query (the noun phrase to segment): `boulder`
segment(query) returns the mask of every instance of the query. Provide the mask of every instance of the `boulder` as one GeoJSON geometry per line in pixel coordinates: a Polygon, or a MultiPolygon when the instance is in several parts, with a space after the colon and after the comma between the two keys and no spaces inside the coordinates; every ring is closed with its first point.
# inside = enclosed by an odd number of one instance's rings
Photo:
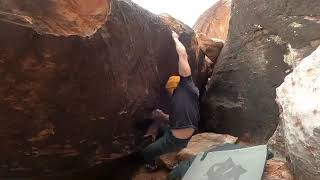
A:
{"type": "Polygon", "coordinates": [[[226,40],[228,32],[229,27],[229,23],[231,11],[231,0],[220,0],[216,3],[210,8],[203,13],[198,19],[193,27],[193,28],[197,33],[201,33],[205,34],[208,38],[217,38],[219,39],[226,40]]]}
{"type": "Polygon", "coordinates": [[[311,180],[320,179],[320,149],[319,145],[320,141],[320,77],[320,47],[311,54],[311,55],[302,60],[298,66],[293,71],[293,72],[286,77],[284,82],[277,90],[277,101],[281,110],[281,120],[280,127],[283,132],[283,136],[285,143],[285,148],[290,160],[290,165],[294,172],[295,178],[301,180],[311,180]]]}
{"type": "Polygon", "coordinates": [[[32,28],[39,33],[44,33],[67,36],[70,35],[89,36],[95,33],[99,28],[103,26],[110,11],[110,0],[79,0],[75,1],[69,0],[45,0],[47,1],[39,0],[26,1],[6,0],[2,0],[0,3],[0,20],[32,28]]]}
{"type": "Polygon", "coordinates": [[[213,130],[218,133],[224,133],[228,134],[257,143],[263,143],[267,141],[276,129],[279,119],[279,110],[275,100],[276,95],[275,90],[283,81],[284,77],[295,67],[302,58],[310,54],[320,43],[320,36],[319,9],[320,1],[307,0],[307,1],[292,0],[288,1],[266,0],[234,0],[232,4],[232,10],[228,38],[215,66],[211,79],[208,83],[206,91],[201,108],[203,127],[205,131],[213,130]]]}
{"type": "Polygon", "coordinates": [[[214,148],[227,143],[233,144],[237,142],[235,141],[239,138],[224,134],[206,133],[202,133],[200,134],[194,135],[189,142],[186,148],[183,149],[179,152],[166,154],[161,156],[160,159],[165,165],[167,168],[172,169],[176,166],[178,162],[189,159],[193,156],[195,156],[200,153],[214,148]]]}
{"type": "Polygon", "coordinates": [[[215,64],[218,57],[219,56],[222,49],[224,45],[224,43],[222,40],[213,38],[208,38],[203,34],[198,34],[197,37],[199,44],[200,48],[207,57],[215,64]]]}
{"type": "MultiPolygon", "coordinates": [[[[97,8],[86,5],[81,6],[82,10],[78,15],[65,15],[61,8],[69,8],[77,14],[78,10],[74,6],[85,1],[8,1],[0,1],[1,20],[0,25],[0,140],[0,173],[2,177],[9,176],[17,176],[22,177],[26,175],[52,174],[85,168],[121,157],[139,148],[139,139],[140,131],[135,129],[135,123],[146,118],[153,109],[165,107],[169,102],[164,86],[169,76],[178,72],[178,57],[169,27],[157,16],[143,9],[130,1],[120,0],[113,0],[108,4],[102,3],[109,1],[93,1],[101,4],[97,8]],[[2,15],[8,10],[16,12],[20,17],[25,16],[31,17],[35,23],[27,27],[17,19],[2,15]],[[92,9],[97,9],[101,12],[106,12],[109,16],[91,15],[92,9]],[[96,21],[101,21],[96,17],[101,17],[103,21],[100,28],[96,21]]],[[[199,78],[200,70],[204,60],[204,55],[197,54],[192,50],[197,48],[197,43],[188,41],[193,38],[192,29],[188,28],[186,33],[182,31],[181,40],[188,50],[189,56],[189,61],[192,66],[194,80],[198,86],[204,86],[199,78]]]]}

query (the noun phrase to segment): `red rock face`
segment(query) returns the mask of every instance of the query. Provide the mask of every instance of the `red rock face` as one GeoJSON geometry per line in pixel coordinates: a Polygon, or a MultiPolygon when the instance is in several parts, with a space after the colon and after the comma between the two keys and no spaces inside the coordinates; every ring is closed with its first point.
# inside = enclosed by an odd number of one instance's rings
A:
{"type": "Polygon", "coordinates": [[[201,15],[193,27],[193,28],[197,33],[201,33],[205,34],[208,38],[216,38],[224,40],[226,40],[228,34],[230,15],[231,17],[231,0],[220,0],[214,5],[201,15]]]}
{"type": "MultiPolygon", "coordinates": [[[[107,19],[96,33],[93,33],[98,26],[87,26],[94,28],[90,31],[82,26],[88,24],[85,17],[91,17],[92,22],[98,20],[89,12],[107,12],[108,6],[100,9],[100,4],[106,1],[96,1],[87,8],[86,1],[48,1],[57,5],[53,6],[47,6],[47,1],[36,5],[31,5],[26,1],[1,1],[0,9],[14,9],[18,7],[19,12],[23,12],[28,15],[38,14],[34,17],[35,23],[30,28],[6,16],[0,22],[0,142],[0,176],[35,175],[46,173],[51,174],[89,167],[124,155],[137,149],[140,141],[135,138],[140,134],[134,127],[135,122],[145,118],[155,108],[164,108],[168,102],[168,98],[163,88],[169,76],[177,73],[178,56],[176,52],[169,27],[158,17],[130,2],[124,1],[112,1],[112,9],[107,19]],[[70,14],[64,19],[60,10],[52,7],[67,7],[74,12],[82,12],[75,16],[70,14]],[[79,36],[59,37],[47,34],[63,35],[78,34],[79,36]],[[90,37],[81,37],[92,33],[90,37]],[[83,20],[82,24],[76,19],[83,20]]],[[[192,67],[194,80],[199,87],[203,85],[198,70],[203,63],[204,55],[197,55],[192,48],[195,44],[188,41],[194,34],[190,27],[182,40],[188,50],[190,63],[192,67]]]]}
{"type": "Polygon", "coordinates": [[[56,35],[61,35],[65,36],[72,35],[89,36],[96,32],[105,22],[107,17],[110,12],[110,0],[92,0],[88,1],[84,0],[45,0],[47,1],[39,0],[28,1],[10,0],[4,0],[0,2],[0,20],[6,21],[24,26],[31,27],[39,33],[46,33],[56,35]]]}
{"type": "Polygon", "coordinates": [[[294,178],[288,166],[288,163],[285,161],[274,159],[270,159],[272,160],[268,160],[266,165],[263,177],[263,180],[294,180],[294,178]]]}

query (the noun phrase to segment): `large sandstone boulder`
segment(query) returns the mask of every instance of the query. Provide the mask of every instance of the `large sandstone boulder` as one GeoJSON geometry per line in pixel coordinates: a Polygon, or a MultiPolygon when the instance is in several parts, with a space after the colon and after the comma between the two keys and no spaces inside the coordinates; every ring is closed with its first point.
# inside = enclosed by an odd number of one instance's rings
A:
{"type": "Polygon", "coordinates": [[[229,23],[231,11],[231,0],[219,0],[219,1],[201,15],[193,27],[193,28],[197,33],[201,33],[205,34],[208,38],[216,38],[224,40],[227,38],[228,31],[229,27],[229,23]]]}
{"type": "Polygon", "coordinates": [[[215,64],[219,56],[224,45],[224,43],[222,40],[213,38],[207,38],[207,36],[203,34],[197,34],[197,38],[199,43],[200,48],[206,56],[207,57],[208,57],[213,64],[215,64]]]}
{"type": "Polygon", "coordinates": [[[320,179],[320,145],[319,147],[320,139],[320,47],[301,62],[293,71],[293,72],[286,77],[284,82],[277,90],[277,101],[279,104],[281,111],[281,119],[280,128],[282,128],[284,140],[285,140],[285,147],[290,160],[290,164],[294,172],[296,179],[303,180],[313,180],[320,179]]]}
{"type": "Polygon", "coordinates": [[[0,0],[0,20],[32,28],[39,33],[47,33],[57,35],[74,35],[89,36],[96,32],[105,22],[107,17],[110,12],[110,0],[79,0],[75,1],[69,0],[34,0],[30,1],[4,0],[0,0]]]}
{"type": "MultiPolygon", "coordinates": [[[[110,16],[98,15],[104,20],[101,25],[95,23],[98,19],[90,14],[94,4],[90,5],[87,13],[86,5],[82,6],[85,10],[80,12],[72,6],[85,1],[73,1],[68,1],[35,1],[0,1],[0,10],[2,15],[7,10],[19,12],[19,16],[29,16],[35,24],[27,27],[18,20],[7,16],[1,16],[0,27],[0,162],[0,177],[22,175],[52,174],[91,166],[120,157],[135,150],[140,142],[136,137],[140,134],[134,129],[135,122],[144,118],[154,109],[165,105],[168,101],[164,86],[168,77],[178,71],[178,57],[169,27],[157,16],[128,1],[118,0],[110,1],[107,5],[101,1],[102,5],[96,8],[101,12],[106,12],[110,16]],[[61,8],[70,8],[77,15],[64,17],[64,12],[61,8]],[[84,24],[77,24],[83,20],[84,24]],[[86,26],[87,22],[93,26],[86,26]]],[[[198,86],[203,86],[199,74],[205,55],[197,54],[192,50],[198,43],[189,41],[192,31],[190,27],[186,33],[180,37],[188,50],[190,63],[192,67],[194,80],[198,86]]]]}
{"type": "Polygon", "coordinates": [[[319,12],[320,1],[306,0],[308,1],[292,0],[287,1],[269,0],[233,0],[232,12],[228,37],[225,45],[218,59],[211,80],[208,85],[202,108],[203,127],[209,130],[215,130],[219,133],[224,133],[231,134],[245,140],[256,142],[266,142],[273,133],[277,126],[279,117],[279,109],[274,99],[276,98],[275,90],[283,81],[284,77],[289,73],[292,67],[296,66],[300,59],[310,54],[320,43],[320,31],[319,12]]]}

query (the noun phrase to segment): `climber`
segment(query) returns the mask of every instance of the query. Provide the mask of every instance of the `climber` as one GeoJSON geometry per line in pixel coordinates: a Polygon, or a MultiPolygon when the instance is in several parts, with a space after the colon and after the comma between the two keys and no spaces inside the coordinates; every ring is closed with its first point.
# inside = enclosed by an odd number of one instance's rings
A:
{"type": "Polygon", "coordinates": [[[178,66],[179,76],[171,76],[168,80],[166,86],[167,91],[171,99],[171,107],[169,116],[158,109],[153,111],[153,118],[168,124],[169,125],[162,128],[163,132],[162,136],[144,149],[141,153],[146,166],[149,170],[154,170],[157,168],[155,158],[166,153],[178,151],[185,147],[194,133],[197,129],[200,117],[199,112],[199,91],[193,82],[191,75],[191,69],[188,61],[188,57],[184,45],[179,41],[178,36],[174,31],[172,35],[179,58],[178,66]]]}

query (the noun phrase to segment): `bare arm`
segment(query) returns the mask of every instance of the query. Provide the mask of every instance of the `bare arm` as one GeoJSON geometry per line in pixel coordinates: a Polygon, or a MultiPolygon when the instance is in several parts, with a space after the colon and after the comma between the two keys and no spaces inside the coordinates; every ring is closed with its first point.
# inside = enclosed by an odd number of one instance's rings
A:
{"type": "Polygon", "coordinates": [[[191,75],[191,69],[188,60],[188,56],[185,48],[183,44],[179,41],[178,36],[174,31],[172,34],[173,39],[175,42],[177,52],[179,56],[179,65],[178,63],[179,68],[179,72],[180,76],[185,77],[187,77],[191,75]]]}

